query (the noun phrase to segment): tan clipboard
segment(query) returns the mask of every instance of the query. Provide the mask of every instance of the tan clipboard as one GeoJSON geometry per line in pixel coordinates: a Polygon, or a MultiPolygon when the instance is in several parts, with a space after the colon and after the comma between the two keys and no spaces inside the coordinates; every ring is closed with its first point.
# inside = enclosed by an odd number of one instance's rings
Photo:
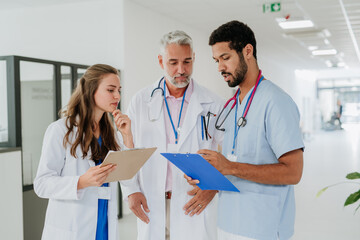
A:
{"type": "Polygon", "coordinates": [[[140,169],[155,151],[158,148],[154,147],[154,148],[133,149],[122,151],[109,151],[101,165],[104,166],[110,164],[116,164],[117,166],[115,170],[109,174],[105,181],[106,182],[111,182],[131,179],[140,169]]]}

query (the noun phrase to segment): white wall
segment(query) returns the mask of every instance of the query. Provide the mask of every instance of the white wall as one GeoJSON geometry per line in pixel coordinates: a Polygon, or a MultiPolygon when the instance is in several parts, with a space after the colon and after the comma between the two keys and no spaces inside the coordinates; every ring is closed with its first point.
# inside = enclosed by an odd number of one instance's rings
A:
{"type": "Polygon", "coordinates": [[[207,87],[221,96],[228,98],[231,91],[220,75],[217,71],[217,67],[212,58],[211,49],[208,45],[208,34],[199,30],[163,15],[158,14],[143,7],[129,0],[124,0],[124,11],[125,41],[125,61],[123,76],[123,84],[124,88],[123,95],[124,98],[123,107],[128,105],[131,96],[136,93],[139,89],[149,85],[158,80],[163,74],[162,70],[159,65],[157,57],[159,53],[159,42],[161,37],[168,32],[175,30],[182,30],[188,33],[192,38],[194,43],[195,59],[193,78],[199,83],[207,87]]]}
{"type": "Polygon", "coordinates": [[[294,98],[299,108],[301,115],[301,119],[300,124],[304,133],[308,136],[313,133],[317,130],[321,128],[321,115],[319,103],[316,97],[316,72],[312,71],[302,70],[296,70],[295,73],[294,83],[295,81],[294,88],[296,90],[294,94],[294,98]]]}
{"type": "MultiPolygon", "coordinates": [[[[274,52],[276,52],[276,49],[267,49],[269,46],[269,43],[265,43],[266,39],[264,41],[262,34],[257,34],[255,31],[255,35],[257,38],[257,55],[259,68],[261,69],[265,78],[270,80],[276,84],[289,94],[292,98],[296,98],[296,92],[295,87],[296,83],[295,74],[295,69],[291,66],[293,65],[288,63],[274,52]]],[[[274,45],[270,45],[270,46],[277,47],[274,45]]]]}
{"type": "Polygon", "coordinates": [[[1,215],[0,220],[0,227],[1,239],[8,239],[19,240],[23,239],[23,207],[22,188],[21,155],[21,151],[14,151],[12,152],[6,152],[0,153],[0,181],[2,184],[1,190],[0,207],[0,211],[1,215]]]}
{"type": "Polygon", "coordinates": [[[211,49],[208,45],[208,34],[165,16],[160,15],[128,0],[99,0],[39,7],[30,7],[21,9],[5,10],[0,11],[0,31],[5,38],[0,38],[0,55],[17,55],[83,64],[107,63],[116,67],[122,71],[122,108],[126,110],[131,97],[141,88],[147,86],[163,75],[157,60],[159,41],[163,34],[176,29],[184,30],[193,38],[196,57],[193,77],[201,84],[205,85],[218,94],[226,98],[232,93],[217,71],[217,67],[212,58],[211,49]]]}
{"type": "Polygon", "coordinates": [[[39,7],[31,7],[19,9],[7,10],[0,10],[0,30],[1,34],[0,43],[0,56],[5,55],[16,55],[75,63],[84,64],[106,63],[113,65],[118,68],[123,68],[123,23],[122,19],[123,12],[122,1],[112,0],[99,0],[95,1],[91,1],[39,7]]]}

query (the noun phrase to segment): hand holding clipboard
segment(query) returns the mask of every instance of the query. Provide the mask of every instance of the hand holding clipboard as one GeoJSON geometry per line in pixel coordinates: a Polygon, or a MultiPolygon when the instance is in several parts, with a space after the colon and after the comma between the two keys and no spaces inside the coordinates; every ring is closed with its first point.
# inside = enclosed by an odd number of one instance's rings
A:
{"type": "Polygon", "coordinates": [[[187,175],[193,179],[197,179],[201,182],[197,184],[202,190],[217,190],[232,191],[239,192],[239,190],[223,175],[214,167],[199,154],[181,154],[165,153],[161,153],[161,154],[187,175]]]}
{"type": "Polygon", "coordinates": [[[116,169],[109,174],[104,182],[109,182],[132,179],[135,175],[150,157],[154,153],[157,148],[155,147],[153,148],[133,149],[122,151],[109,151],[107,155],[101,165],[101,166],[105,166],[109,164],[115,164],[117,165],[116,169]]]}

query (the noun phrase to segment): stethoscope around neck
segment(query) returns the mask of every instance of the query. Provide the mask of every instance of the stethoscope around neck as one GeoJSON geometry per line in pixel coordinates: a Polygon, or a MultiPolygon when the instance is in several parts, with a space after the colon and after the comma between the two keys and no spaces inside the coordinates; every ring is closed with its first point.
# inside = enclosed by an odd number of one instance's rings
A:
{"type": "Polygon", "coordinates": [[[154,93],[158,90],[162,91],[161,92],[161,95],[164,96],[164,90],[165,89],[161,88],[161,83],[163,79],[164,81],[164,77],[162,77],[159,81],[158,86],[155,88],[153,90],[150,97],[152,98],[154,93]]]}
{"type": "Polygon", "coordinates": [[[165,104],[166,108],[169,118],[174,134],[175,138],[175,144],[178,144],[179,138],[179,134],[180,130],[179,125],[180,127],[180,122],[183,108],[186,94],[187,88],[185,91],[182,98],[181,108],[180,109],[178,123],[176,128],[175,126],[171,116],[169,107],[166,99],[165,92],[166,82],[165,77],[162,77],[159,81],[158,86],[155,88],[153,90],[150,96],[152,98],[154,94],[157,90],[160,90],[161,92],[161,96],[163,97],[165,104]],[[163,89],[161,86],[161,82],[164,80],[163,89]]]}
{"type": "MultiPolygon", "coordinates": [[[[235,115],[237,114],[237,107],[238,107],[237,103],[240,93],[240,89],[239,87],[233,97],[228,100],[225,104],[223,108],[220,112],[217,119],[216,120],[215,125],[216,129],[221,131],[225,131],[225,130],[222,126],[232,110],[236,105],[236,111],[235,115]],[[218,123],[222,116],[224,111],[230,103],[232,100],[233,104],[231,105],[230,109],[222,120],[220,124],[218,123]]],[[[253,99],[255,93],[258,86],[264,78],[264,76],[262,76],[262,72],[263,71],[259,70],[259,73],[255,86],[247,100],[242,116],[238,119],[236,123],[238,127],[245,127],[245,126],[247,122],[246,117],[253,99]]],[[[235,117],[236,120],[236,116],[235,117]]]]}

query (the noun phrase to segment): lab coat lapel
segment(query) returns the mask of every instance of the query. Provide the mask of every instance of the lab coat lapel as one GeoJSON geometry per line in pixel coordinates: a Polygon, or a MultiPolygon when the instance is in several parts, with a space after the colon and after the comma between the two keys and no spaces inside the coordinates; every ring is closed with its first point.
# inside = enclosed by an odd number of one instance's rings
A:
{"type": "MultiPolygon", "coordinates": [[[[149,98],[148,107],[149,107],[148,116],[150,121],[155,121],[159,119],[160,119],[163,107],[163,100],[164,98],[162,94],[163,93],[161,90],[157,90],[153,92],[153,96],[151,97],[149,98]]],[[[154,85],[154,89],[156,88],[158,83],[157,83],[155,84],[154,85]]],[[[151,96],[151,94],[149,95],[151,96]]]]}
{"type": "Polygon", "coordinates": [[[94,160],[91,159],[92,153],[91,154],[91,149],[89,149],[88,154],[86,157],[87,160],[90,166],[90,167],[94,167],[95,165],[95,164],[94,160]]]}
{"type": "Polygon", "coordinates": [[[183,145],[190,134],[196,126],[198,119],[199,115],[204,111],[204,109],[202,105],[203,103],[207,103],[209,102],[206,95],[205,97],[199,90],[199,85],[197,85],[194,80],[194,85],[193,92],[190,99],[183,124],[181,128],[179,143],[179,150],[181,149],[182,145],[183,145]]]}
{"type": "MultiPolygon", "coordinates": [[[[91,159],[92,153],[91,154],[91,149],[90,147],[87,155],[83,160],[86,161],[88,161],[88,163],[90,167],[94,167],[95,166],[95,162],[91,159]]],[[[76,154],[80,159],[83,155],[83,151],[82,153],[81,147],[79,144],[76,149],[76,154]]],[[[78,130],[78,128],[76,127],[74,127],[74,131],[72,132],[77,132],[78,130]]],[[[72,140],[74,143],[75,139],[75,135],[72,135],[72,140]]]]}
{"type": "Polygon", "coordinates": [[[160,91],[156,91],[150,101],[148,103],[149,110],[148,112],[148,116],[150,121],[155,121],[159,119],[160,119],[162,111],[163,105],[163,96],[162,96],[160,91]]]}
{"type": "Polygon", "coordinates": [[[95,166],[95,162],[87,157],[88,162],[90,166],[90,167],[94,167],[95,166]]]}
{"type": "MultiPolygon", "coordinates": [[[[154,123],[158,130],[158,136],[154,139],[154,143],[159,143],[159,141],[161,142],[160,146],[166,146],[166,133],[165,129],[164,108],[164,100],[163,91],[159,90],[157,90],[153,92],[153,97],[150,97],[151,96],[151,92],[148,93],[149,99],[147,103],[148,109],[147,108],[149,121],[154,123]]],[[[154,84],[153,83],[152,90],[157,88],[159,83],[162,79],[161,79],[154,84]]],[[[146,122],[148,120],[142,120],[146,122]]]]}

